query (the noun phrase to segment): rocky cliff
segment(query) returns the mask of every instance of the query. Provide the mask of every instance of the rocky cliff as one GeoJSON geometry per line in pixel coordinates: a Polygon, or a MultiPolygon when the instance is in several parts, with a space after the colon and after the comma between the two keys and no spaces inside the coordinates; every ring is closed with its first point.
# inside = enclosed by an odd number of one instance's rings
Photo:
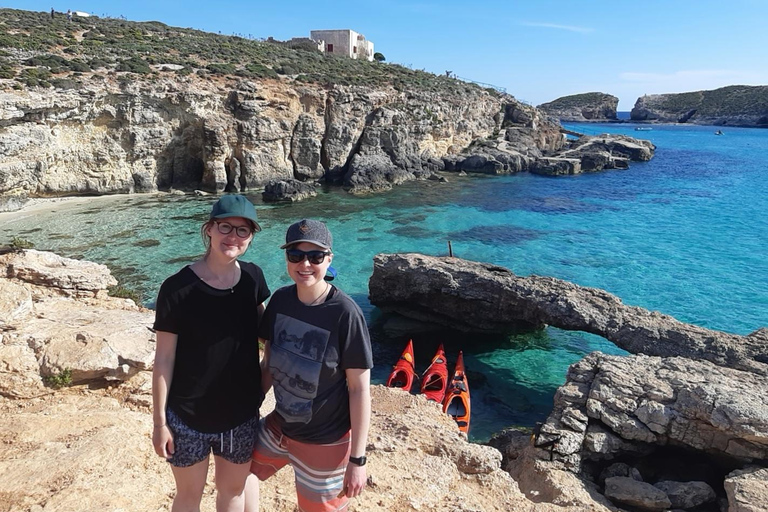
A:
{"type": "Polygon", "coordinates": [[[357,194],[381,191],[408,180],[438,178],[438,171],[451,170],[499,174],[535,170],[549,174],[568,174],[626,166],[626,157],[601,150],[600,157],[556,159],[566,143],[558,123],[537,109],[506,95],[458,80],[398,66],[336,58],[313,51],[289,49],[283,45],[170,27],[156,22],[141,23],[93,17],[68,22],[44,14],[0,8],[0,25],[7,33],[0,40],[0,168],[0,211],[19,209],[28,198],[176,190],[239,191],[269,186],[268,200],[300,200],[313,194],[299,183],[323,180],[357,194]]]}
{"type": "Polygon", "coordinates": [[[608,94],[596,92],[565,96],[544,104],[538,105],[538,109],[553,117],[566,122],[601,122],[617,120],[617,114],[618,98],[608,94]]]}
{"type": "Polygon", "coordinates": [[[631,121],[652,121],[670,123],[686,123],[723,126],[727,125],[753,127],[768,127],[768,86],[747,86],[735,85],[712,90],[673,94],[664,94],[648,95],[638,98],[631,112],[631,121]]]}
{"type": "Polygon", "coordinates": [[[31,88],[20,91],[6,90],[0,93],[0,193],[7,198],[15,196],[46,197],[63,195],[124,193],[171,189],[242,190],[263,187],[269,180],[279,178],[317,179],[324,176],[341,183],[351,160],[351,173],[359,172],[366,158],[382,156],[393,169],[418,173],[429,159],[458,152],[476,138],[489,135],[501,125],[501,100],[484,92],[459,98],[414,92],[407,95],[392,88],[373,89],[365,87],[304,85],[269,79],[259,81],[225,80],[221,83],[190,77],[150,81],[105,79],[71,90],[31,88]]]}

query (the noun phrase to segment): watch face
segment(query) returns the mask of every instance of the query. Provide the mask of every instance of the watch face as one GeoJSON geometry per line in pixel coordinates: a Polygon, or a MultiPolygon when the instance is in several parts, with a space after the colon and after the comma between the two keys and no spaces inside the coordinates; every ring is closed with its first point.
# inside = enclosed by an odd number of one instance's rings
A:
{"type": "Polygon", "coordinates": [[[362,456],[360,457],[351,457],[350,456],[349,461],[359,466],[362,466],[366,464],[367,460],[366,456],[362,456]]]}

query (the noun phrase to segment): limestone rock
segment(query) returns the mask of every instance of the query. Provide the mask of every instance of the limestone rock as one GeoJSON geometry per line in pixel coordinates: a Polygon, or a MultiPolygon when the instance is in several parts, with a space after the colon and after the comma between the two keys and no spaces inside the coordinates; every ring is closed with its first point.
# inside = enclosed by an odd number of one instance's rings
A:
{"type": "Polygon", "coordinates": [[[628,477],[611,477],[606,479],[605,484],[605,496],[615,502],[648,511],[663,510],[670,508],[671,503],[666,493],[650,484],[638,481],[628,477]]]}
{"type": "Polygon", "coordinates": [[[287,180],[272,180],[266,184],[265,189],[262,195],[263,200],[267,202],[295,202],[304,200],[317,195],[316,186],[314,183],[307,183],[292,179],[287,180]]]}
{"type": "MultiPolygon", "coordinates": [[[[766,356],[766,346],[761,335],[746,337],[711,330],[680,322],[672,317],[640,308],[624,305],[619,298],[602,290],[583,287],[556,278],[535,276],[519,277],[504,267],[454,258],[428,256],[417,254],[379,254],[374,259],[374,270],[369,282],[369,297],[373,305],[419,320],[468,331],[487,332],[501,332],[516,328],[533,328],[548,324],[562,329],[579,330],[601,335],[627,351],[667,357],[678,356],[709,360],[717,364],[768,375],[768,365],[762,361],[766,356]]],[[[651,404],[645,413],[663,422],[665,415],[651,404]]],[[[650,420],[646,437],[652,437],[654,422],[650,420]]]]}
{"type": "Polygon", "coordinates": [[[54,288],[68,295],[81,296],[94,296],[97,292],[117,284],[107,267],[100,264],[66,258],[48,252],[31,250],[12,252],[0,255],[0,273],[5,273],[8,277],[31,283],[36,285],[54,288]]]}
{"type": "Polygon", "coordinates": [[[608,94],[596,92],[559,97],[551,102],[542,104],[537,107],[544,112],[565,122],[603,122],[617,119],[618,98],[608,94]]]}
{"type": "Polygon", "coordinates": [[[739,470],[729,474],[725,482],[725,488],[728,498],[728,512],[763,512],[768,501],[768,468],[750,468],[752,469],[739,470]]]}
{"type": "Polygon", "coordinates": [[[560,466],[579,472],[582,459],[614,459],[629,455],[641,455],[654,445],[660,446],[671,445],[684,446],[699,452],[744,462],[765,460],[768,456],[768,383],[762,375],[716,366],[712,363],[681,358],[663,358],[643,356],[608,356],[595,351],[571,367],[565,387],[576,385],[586,387],[586,400],[575,401],[558,392],[552,412],[541,429],[543,439],[550,439],[555,443],[551,451],[540,449],[538,456],[545,460],[554,459],[560,466]],[[586,432],[575,430],[562,419],[564,411],[573,407],[580,408],[592,420],[586,432]],[[649,415],[649,410],[659,411],[649,415]]]}
{"type": "Polygon", "coordinates": [[[661,481],[654,484],[654,486],[666,493],[671,503],[671,507],[683,509],[692,509],[701,505],[715,501],[716,497],[715,490],[705,482],[687,482],[661,481]]]}

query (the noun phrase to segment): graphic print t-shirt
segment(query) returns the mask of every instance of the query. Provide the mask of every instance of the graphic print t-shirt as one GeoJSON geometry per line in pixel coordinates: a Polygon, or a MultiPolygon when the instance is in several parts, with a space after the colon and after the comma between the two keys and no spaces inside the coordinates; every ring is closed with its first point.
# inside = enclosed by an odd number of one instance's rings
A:
{"type": "Polygon", "coordinates": [[[307,306],[298,300],[295,285],[279,289],[270,300],[260,328],[260,337],[270,340],[270,369],[279,417],[283,433],[292,439],[309,443],[330,443],[344,435],[350,429],[349,402],[345,371],[351,368],[368,369],[373,367],[369,334],[361,310],[349,296],[334,287],[325,303],[315,306],[307,306]]]}

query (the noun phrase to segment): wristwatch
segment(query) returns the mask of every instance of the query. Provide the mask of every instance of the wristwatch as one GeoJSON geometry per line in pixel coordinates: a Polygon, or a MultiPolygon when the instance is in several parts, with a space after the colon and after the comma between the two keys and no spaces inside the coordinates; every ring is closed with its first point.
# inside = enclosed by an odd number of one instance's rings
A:
{"type": "Polygon", "coordinates": [[[363,466],[366,464],[367,460],[366,456],[362,456],[360,457],[349,457],[349,462],[350,462],[358,466],[363,466]]]}

